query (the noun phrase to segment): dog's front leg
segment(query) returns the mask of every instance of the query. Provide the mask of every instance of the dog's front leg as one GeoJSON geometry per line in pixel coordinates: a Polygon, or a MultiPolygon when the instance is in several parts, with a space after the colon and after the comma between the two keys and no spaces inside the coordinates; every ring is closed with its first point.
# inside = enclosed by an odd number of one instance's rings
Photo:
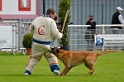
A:
{"type": "Polygon", "coordinates": [[[62,76],[66,75],[71,68],[70,66],[70,62],[68,58],[63,60],[63,65],[64,63],[65,67],[61,73],[60,76],[62,76]]]}
{"type": "Polygon", "coordinates": [[[65,67],[61,73],[60,72],[60,76],[64,76],[68,73],[71,68],[65,67]]]}

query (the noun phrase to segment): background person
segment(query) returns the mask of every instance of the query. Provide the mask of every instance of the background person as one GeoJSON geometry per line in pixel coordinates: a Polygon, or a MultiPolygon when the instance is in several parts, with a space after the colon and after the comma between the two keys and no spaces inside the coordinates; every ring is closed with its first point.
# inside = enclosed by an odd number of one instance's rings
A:
{"type": "MultiPolygon", "coordinates": [[[[112,24],[123,24],[124,25],[124,20],[121,14],[121,13],[123,9],[121,7],[117,7],[116,10],[117,11],[113,14],[112,19],[112,24]]],[[[124,34],[124,26],[123,26],[115,26],[111,27],[112,31],[113,34],[124,34]]],[[[115,48],[113,49],[119,50],[117,46],[116,46],[112,48],[115,48]]]]}
{"type": "Polygon", "coordinates": [[[42,56],[44,55],[50,66],[51,71],[55,74],[58,75],[60,74],[59,69],[60,71],[59,67],[57,57],[53,55],[50,51],[51,49],[50,47],[51,43],[51,39],[54,38],[61,39],[63,34],[60,33],[57,28],[55,21],[53,20],[56,15],[56,13],[54,9],[51,8],[47,10],[47,15],[49,15],[49,18],[48,16],[46,17],[40,16],[35,19],[32,23],[30,29],[31,33],[33,33],[33,37],[32,42],[33,40],[32,49],[32,53],[30,59],[28,63],[25,71],[25,75],[31,75],[34,69],[34,68],[39,61],[40,61],[42,56]]]}
{"type": "Polygon", "coordinates": [[[91,27],[88,27],[85,34],[85,38],[87,42],[87,50],[89,51],[93,51],[94,45],[94,35],[96,32],[96,23],[92,15],[89,15],[88,18],[88,22],[87,20],[86,25],[91,25],[91,27]]]}
{"type": "MultiPolygon", "coordinates": [[[[121,7],[117,7],[116,10],[117,11],[113,14],[112,19],[112,24],[123,24],[124,26],[124,20],[121,14],[121,13],[123,9],[121,7]]],[[[124,29],[124,27],[118,26],[115,26],[111,27],[112,31],[113,34],[121,34],[122,33],[121,30],[124,29]]]]}

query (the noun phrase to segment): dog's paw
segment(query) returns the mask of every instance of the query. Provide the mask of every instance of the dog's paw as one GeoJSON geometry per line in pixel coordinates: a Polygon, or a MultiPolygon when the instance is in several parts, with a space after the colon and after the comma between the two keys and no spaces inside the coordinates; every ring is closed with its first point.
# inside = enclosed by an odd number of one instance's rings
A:
{"type": "Polygon", "coordinates": [[[92,75],[93,72],[88,72],[89,75],[92,75]]]}

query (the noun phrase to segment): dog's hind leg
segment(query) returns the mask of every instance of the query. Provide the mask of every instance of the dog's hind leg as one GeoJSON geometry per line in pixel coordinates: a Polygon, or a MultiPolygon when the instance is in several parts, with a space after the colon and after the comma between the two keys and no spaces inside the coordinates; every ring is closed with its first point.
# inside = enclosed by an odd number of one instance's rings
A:
{"type": "Polygon", "coordinates": [[[84,61],[84,65],[90,70],[88,73],[88,74],[92,74],[94,70],[94,68],[92,64],[85,62],[84,61]]]}
{"type": "Polygon", "coordinates": [[[87,73],[91,75],[94,71],[95,69],[92,63],[89,63],[85,62],[84,64],[90,71],[87,73]]]}
{"type": "Polygon", "coordinates": [[[94,71],[95,69],[93,65],[90,65],[90,71],[87,73],[91,75],[94,71]]]}
{"type": "Polygon", "coordinates": [[[93,57],[89,56],[90,57],[87,57],[85,62],[84,63],[84,64],[90,71],[87,73],[91,75],[94,71],[95,70],[94,66],[95,60],[96,62],[96,57],[93,57]]]}
{"type": "Polygon", "coordinates": [[[85,61],[84,64],[88,69],[91,69],[89,64],[85,61]]]}

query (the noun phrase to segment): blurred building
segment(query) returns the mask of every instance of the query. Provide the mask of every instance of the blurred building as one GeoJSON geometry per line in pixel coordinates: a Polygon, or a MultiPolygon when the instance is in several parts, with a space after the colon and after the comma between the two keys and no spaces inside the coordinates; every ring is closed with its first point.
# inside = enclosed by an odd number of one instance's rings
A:
{"type": "MultiPolygon", "coordinates": [[[[109,24],[111,23],[111,19],[112,15],[116,10],[116,7],[119,6],[121,6],[124,10],[124,0],[71,0],[72,4],[71,11],[70,10],[71,14],[71,21],[75,24],[85,24],[88,15],[93,15],[95,19],[97,22],[97,24],[109,24]]],[[[56,9],[57,12],[58,10],[58,8],[59,0],[43,0],[41,1],[45,1],[45,10],[49,8],[51,8],[51,7],[56,9]]],[[[124,15],[124,12],[121,14],[124,15]]]]}

